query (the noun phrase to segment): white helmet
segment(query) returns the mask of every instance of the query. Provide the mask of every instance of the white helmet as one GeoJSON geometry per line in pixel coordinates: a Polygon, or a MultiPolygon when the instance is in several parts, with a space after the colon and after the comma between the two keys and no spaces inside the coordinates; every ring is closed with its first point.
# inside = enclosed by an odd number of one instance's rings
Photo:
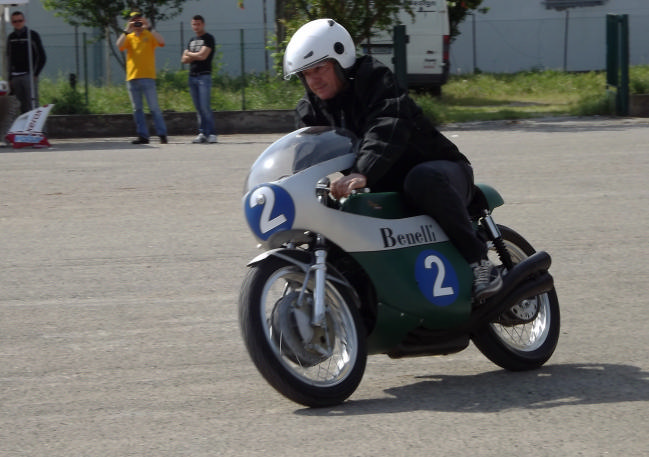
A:
{"type": "Polygon", "coordinates": [[[9,91],[9,85],[6,81],[2,80],[1,82],[0,80],[0,96],[2,95],[6,95],[9,91]]]}
{"type": "Polygon", "coordinates": [[[351,68],[355,61],[355,47],[350,34],[343,26],[331,19],[318,19],[303,25],[292,37],[286,49],[284,57],[284,78],[289,79],[291,75],[302,71],[327,59],[335,59],[343,69],[351,68]]]}

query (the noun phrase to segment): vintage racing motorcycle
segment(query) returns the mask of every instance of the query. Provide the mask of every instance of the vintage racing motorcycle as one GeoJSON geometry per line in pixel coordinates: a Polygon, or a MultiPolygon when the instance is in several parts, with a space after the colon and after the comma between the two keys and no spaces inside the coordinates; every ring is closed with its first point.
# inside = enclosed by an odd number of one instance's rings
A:
{"type": "Polygon", "coordinates": [[[247,349],[260,374],[279,392],[297,403],[312,407],[332,406],[343,402],[355,391],[364,373],[368,354],[386,354],[392,358],[451,354],[465,349],[471,341],[490,360],[506,370],[520,371],[540,367],[553,355],[559,336],[560,309],[552,278],[548,272],[551,260],[547,252],[538,252],[516,231],[495,223],[490,212],[504,201],[491,186],[479,184],[469,208],[476,230],[488,245],[490,259],[502,269],[503,287],[497,294],[480,303],[472,303],[472,271],[434,219],[411,211],[398,193],[356,193],[338,202],[329,197],[329,178],[352,167],[358,140],[347,130],[313,126],[290,133],[269,146],[253,164],[245,184],[243,204],[246,221],[265,252],[252,260],[241,288],[239,303],[239,322],[247,349]]]}

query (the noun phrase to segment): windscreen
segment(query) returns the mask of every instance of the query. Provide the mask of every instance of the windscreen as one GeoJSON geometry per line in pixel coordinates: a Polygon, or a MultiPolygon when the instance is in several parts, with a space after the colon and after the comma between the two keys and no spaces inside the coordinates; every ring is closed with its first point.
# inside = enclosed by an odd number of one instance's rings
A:
{"type": "Polygon", "coordinates": [[[244,193],[260,184],[276,181],[284,177],[292,175],[321,162],[353,152],[357,145],[357,140],[353,133],[346,130],[328,127],[307,127],[288,134],[275,142],[264,151],[253,164],[246,180],[244,188],[244,193]]]}

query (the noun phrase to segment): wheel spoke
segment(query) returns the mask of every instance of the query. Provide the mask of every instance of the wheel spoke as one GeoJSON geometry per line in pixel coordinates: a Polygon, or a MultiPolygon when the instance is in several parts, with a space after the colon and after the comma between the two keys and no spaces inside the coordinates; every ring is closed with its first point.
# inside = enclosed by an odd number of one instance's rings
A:
{"type": "Polygon", "coordinates": [[[298,267],[288,266],[278,271],[269,279],[262,297],[262,311],[266,316],[264,320],[268,328],[266,333],[268,340],[282,364],[296,376],[306,382],[316,385],[332,385],[341,381],[351,369],[351,365],[355,362],[356,348],[349,342],[357,340],[354,321],[343,299],[334,287],[328,283],[326,293],[326,322],[323,326],[314,329],[312,341],[304,343],[298,330],[293,311],[299,305],[301,311],[310,315],[313,300],[306,299],[303,304],[295,297],[312,295],[311,283],[304,285],[305,275],[298,267]],[[276,329],[277,325],[281,326],[281,333],[276,329]]]}

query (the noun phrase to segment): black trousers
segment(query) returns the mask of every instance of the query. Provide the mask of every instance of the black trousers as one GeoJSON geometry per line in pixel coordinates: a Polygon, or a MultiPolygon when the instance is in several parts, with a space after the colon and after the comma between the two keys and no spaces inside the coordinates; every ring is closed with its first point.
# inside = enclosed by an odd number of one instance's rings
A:
{"type": "Polygon", "coordinates": [[[35,105],[32,109],[32,104],[31,83],[29,74],[24,74],[26,75],[12,76],[10,79],[12,90],[14,94],[20,103],[20,110],[21,114],[32,110],[39,106],[38,83],[38,78],[33,78],[34,96],[35,105]]]}
{"type": "Polygon", "coordinates": [[[486,257],[487,247],[477,236],[470,220],[467,207],[473,195],[473,169],[468,163],[442,160],[421,163],[410,170],[406,176],[404,183],[404,192],[410,204],[434,218],[447,235],[451,241],[468,263],[476,262],[486,257]]]}

